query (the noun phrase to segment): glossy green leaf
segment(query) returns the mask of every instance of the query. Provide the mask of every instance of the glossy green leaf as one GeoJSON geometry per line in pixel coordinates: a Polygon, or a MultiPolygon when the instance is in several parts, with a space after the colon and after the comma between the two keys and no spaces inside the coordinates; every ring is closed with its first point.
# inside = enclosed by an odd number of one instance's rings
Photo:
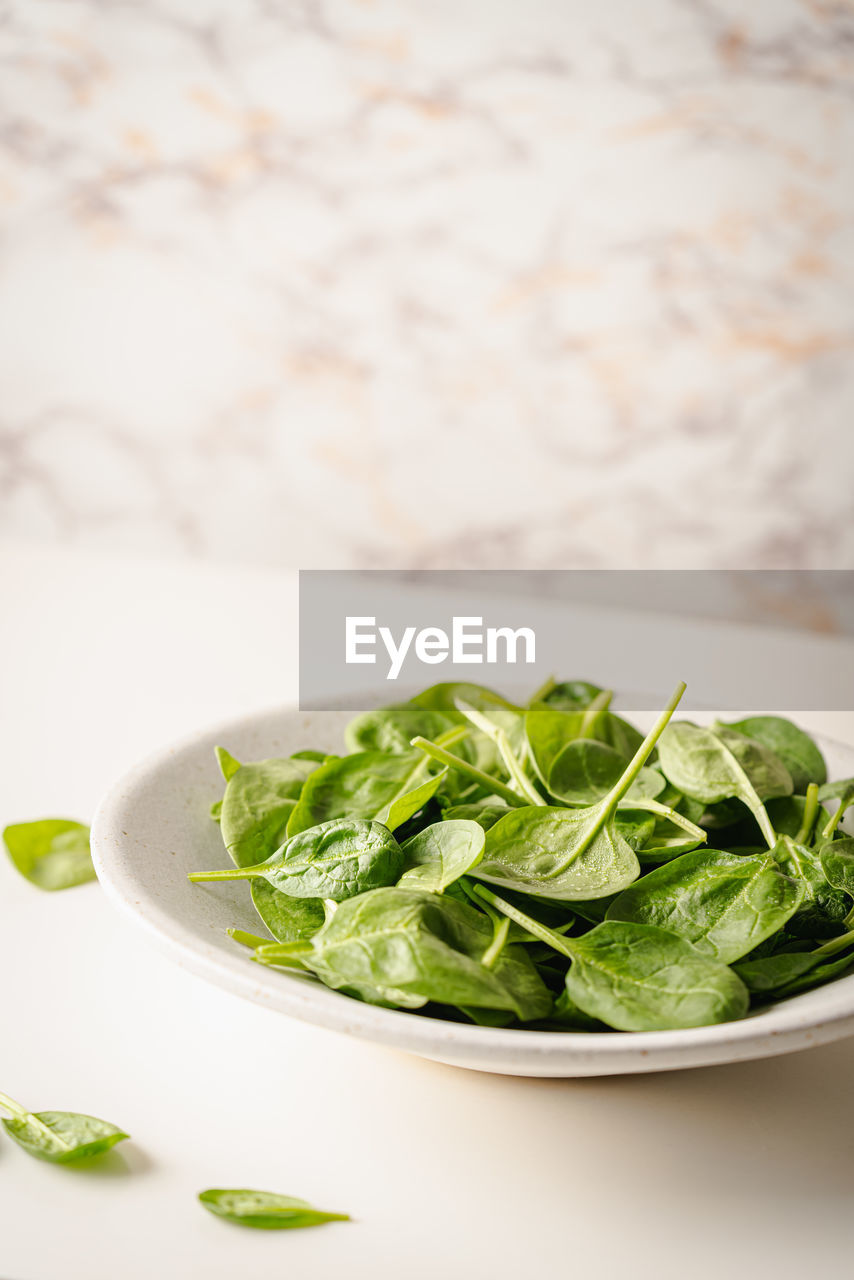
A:
{"type": "Polygon", "coordinates": [[[412,790],[429,781],[423,755],[417,750],[402,754],[394,754],[377,751],[365,751],[329,761],[315,770],[306,781],[299,801],[288,822],[288,834],[293,835],[334,818],[374,818],[412,790]]]}
{"type": "Polygon", "coordinates": [[[732,798],[740,799],[754,813],[770,848],[776,843],[776,837],[762,802],[774,796],[791,794],[793,787],[791,777],[783,764],[769,749],[737,732],[724,728],[712,730],[685,721],[669,725],[658,745],[660,769],[679,791],[709,805],[732,798]]]}
{"type": "MultiPolygon", "coordinates": [[[[626,766],[625,758],[613,748],[594,740],[579,738],[567,744],[554,760],[549,771],[547,787],[551,795],[568,805],[585,806],[593,804],[602,799],[618,781],[626,766]]],[[[626,803],[637,797],[655,798],[665,789],[665,779],[656,769],[642,768],[626,794],[626,803]]]]}
{"type": "Polygon", "coordinates": [[[374,888],[394,884],[403,870],[403,852],[393,835],[381,824],[360,819],[334,819],[293,835],[268,859],[258,865],[228,870],[190,873],[188,878],[195,882],[211,882],[263,878],[274,888],[292,897],[311,899],[326,899],[337,902],[374,888]]]}
{"type": "Polygon", "coordinates": [[[403,845],[403,853],[405,870],[399,881],[401,887],[412,887],[441,892],[473,868],[483,855],[485,836],[482,826],[471,820],[458,819],[439,822],[423,829],[403,845]]]}
{"type": "Polygon", "coordinates": [[[608,909],[607,919],[654,925],[670,931],[692,943],[698,950],[729,964],[751,952],[759,943],[782,928],[798,909],[804,897],[804,885],[782,873],[771,854],[744,857],[716,850],[694,850],[652,871],[622,892],[608,909]]]}
{"type": "MultiPolygon", "coordinates": [[[[450,896],[401,887],[381,889],[344,901],[309,944],[300,945],[299,958],[302,964],[317,974],[326,985],[356,994],[368,1002],[417,1009],[429,1001],[450,1005],[510,1010],[523,1021],[548,1016],[552,999],[522,946],[506,946],[492,969],[481,963],[494,938],[488,917],[450,896]]],[[[258,949],[257,959],[275,964],[280,956],[288,957],[288,948],[272,946],[258,949]]]]}
{"type": "Polygon", "coordinates": [[[130,1135],[114,1125],[91,1116],[74,1112],[54,1111],[29,1112],[4,1095],[0,1093],[0,1108],[12,1113],[2,1119],[3,1127],[12,1139],[32,1156],[53,1163],[69,1163],[105,1152],[130,1135]]]}
{"type": "Polygon", "coordinates": [[[476,878],[508,888],[562,900],[591,899],[619,891],[637,878],[640,869],[636,853],[620,833],[614,821],[618,805],[633,784],[673,712],[685,687],[681,684],[615,785],[602,800],[585,809],[569,809],[550,806],[530,806],[512,811],[487,831],[485,856],[474,872],[476,878]]]}
{"type": "Polygon", "coordinates": [[[779,716],[764,715],[749,717],[723,726],[741,733],[770,749],[784,765],[791,776],[795,792],[804,792],[811,781],[822,785],[827,779],[826,764],[822,754],[811,737],[788,719],[779,716]]]}
{"type": "Polygon", "coordinates": [[[326,913],[321,899],[294,897],[280,891],[263,878],[255,878],[250,881],[250,891],[253,905],[273,938],[280,942],[288,942],[311,937],[324,923],[326,913]]]}
{"type": "Polygon", "coordinates": [[[242,766],[233,773],[226,784],[220,820],[224,844],[237,867],[250,866],[263,861],[280,847],[286,835],[288,821],[307,778],[316,768],[314,762],[272,758],[242,766]]]}

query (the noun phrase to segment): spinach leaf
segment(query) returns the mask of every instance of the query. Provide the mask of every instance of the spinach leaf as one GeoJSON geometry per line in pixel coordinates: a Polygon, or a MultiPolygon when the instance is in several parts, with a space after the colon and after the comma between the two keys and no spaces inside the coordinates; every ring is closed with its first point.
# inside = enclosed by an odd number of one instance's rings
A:
{"type": "Polygon", "coordinates": [[[199,1201],[209,1212],[228,1221],[253,1228],[270,1230],[304,1228],[316,1226],[332,1221],[350,1221],[350,1215],[317,1210],[303,1200],[270,1192],[245,1189],[210,1189],[199,1193],[199,1201]]]}
{"type": "Polygon", "coordinates": [[[255,878],[250,881],[250,894],[256,911],[274,939],[280,942],[288,942],[311,937],[324,923],[326,913],[321,899],[293,897],[272,886],[265,878],[255,878]]]}
{"type": "Polygon", "coordinates": [[[3,832],[3,839],[12,862],[21,875],[41,889],[49,891],[61,890],[96,879],[91,860],[89,840],[89,827],[76,821],[64,819],[45,819],[7,826],[3,832]]]}
{"type": "Polygon", "coordinates": [[[769,748],[782,762],[791,776],[795,792],[804,792],[810,782],[825,783],[827,776],[826,762],[812,738],[789,720],[778,716],[764,715],[750,717],[724,725],[716,725],[734,730],[769,748]]]}
{"type": "Polygon", "coordinates": [[[819,849],[819,861],[829,886],[842,891],[854,899],[854,838],[848,837],[823,844],[819,849]]]}
{"type": "Polygon", "coordinates": [[[800,906],[805,892],[803,884],[781,872],[772,855],[740,856],[716,850],[698,850],[686,854],[654,870],[622,892],[608,909],[607,919],[654,925],[668,930],[691,942],[698,950],[728,964],[750,953],[759,943],[782,928],[800,906]]]}
{"type": "Polygon", "coordinates": [[[462,820],[469,820],[477,822],[485,832],[508,811],[507,805],[497,797],[492,796],[477,802],[450,806],[443,814],[443,819],[447,821],[462,820]]]}
{"type": "MultiPolygon", "coordinates": [[[[828,960],[834,953],[851,950],[854,945],[854,933],[847,932],[810,951],[784,951],[745,959],[733,967],[751,991],[758,995],[779,997],[796,993],[794,987],[797,982],[797,990],[805,990],[836,975],[837,969],[828,974],[828,960]],[[809,975],[809,980],[802,982],[809,975]]],[[[841,965],[837,972],[843,972],[854,960],[854,955],[850,955],[841,965]]]]}
{"type": "Polygon", "coordinates": [[[432,740],[452,727],[454,722],[441,712],[410,704],[394,705],[366,712],[359,716],[348,724],[345,731],[345,741],[350,752],[379,751],[400,754],[409,754],[411,738],[419,735],[432,740]]]}
{"type": "Polygon", "coordinates": [[[241,767],[241,763],[227,751],[224,747],[215,746],[215,755],[226,784],[241,767]]]}
{"type": "Polygon", "coordinates": [[[418,889],[382,888],[344,901],[309,944],[273,944],[258,949],[255,958],[274,965],[295,956],[328,986],[350,992],[369,1002],[413,1009],[423,1007],[428,1001],[463,1007],[510,1010],[523,1021],[548,1016],[552,998],[522,946],[506,946],[492,969],[481,962],[493,941],[493,930],[487,917],[460,900],[418,889]]]}
{"type": "Polygon", "coordinates": [[[392,834],[381,824],[360,819],[334,819],[293,835],[267,860],[254,866],[223,870],[190,873],[188,877],[192,882],[214,882],[230,880],[263,878],[273,887],[292,897],[312,899],[326,899],[337,902],[377,887],[393,884],[401,874],[404,858],[400,846],[392,834]]]}
{"type": "Polygon", "coordinates": [[[504,887],[534,893],[540,896],[568,900],[602,897],[626,887],[640,874],[637,855],[617,829],[615,819],[618,804],[628,792],[668,722],[686,686],[680,685],[636,754],[611,790],[595,804],[585,809],[569,809],[546,806],[531,806],[511,812],[487,831],[485,856],[474,872],[475,877],[504,887]]]}
{"type": "Polygon", "coordinates": [[[791,777],[782,762],[766,747],[728,728],[710,730],[685,721],[669,725],[658,743],[660,769],[678,790],[709,805],[732,798],[740,799],[754,814],[770,848],[776,843],[776,836],[762,801],[774,796],[791,794],[793,789],[791,777]]]}
{"type": "Polygon", "coordinates": [[[585,710],[595,698],[603,693],[603,689],[589,682],[581,680],[557,683],[551,682],[551,686],[545,694],[539,699],[531,699],[532,703],[540,700],[560,710],[567,711],[585,710]]]}
{"type": "Polygon", "coordinates": [[[288,821],[287,834],[291,836],[334,818],[375,818],[393,827],[400,825],[421,808],[442,784],[442,775],[427,776],[426,761],[421,753],[410,749],[407,753],[394,754],[380,751],[366,751],[331,760],[317,768],[306,781],[299,800],[288,821]]]}
{"type": "Polygon", "coordinates": [[[314,762],[272,758],[241,766],[231,773],[226,785],[220,817],[223,840],[230,855],[238,867],[253,865],[266,859],[280,846],[285,838],[288,821],[307,778],[316,768],[314,762]]]}
{"type": "Polygon", "coordinates": [[[15,1142],[31,1155],[48,1162],[64,1164],[104,1152],[130,1136],[116,1126],[91,1116],[72,1112],[55,1111],[29,1112],[5,1095],[0,1094],[0,1108],[11,1114],[1,1120],[5,1129],[15,1142]]]}
{"type": "MultiPolygon", "coordinates": [[[[567,744],[554,760],[550,768],[547,787],[551,795],[568,805],[585,806],[593,804],[604,797],[618,781],[624,770],[626,762],[623,756],[613,748],[594,740],[579,738],[567,744]]],[[[664,777],[654,768],[642,768],[626,795],[626,803],[637,797],[656,797],[666,786],[664,777]]]]}
{"type": "Polygon", "coordinates": [[[441,893],[453,882],[469,872],[483,855],[485,836],[483,828],[476,822],[459,819],[445,820],[425,828],[402,845],[405,870],[399,881],[401,887],[414,887],[441,893]]]}
{"type": "Polygon", "coordinates": [[[621,1031],[659,1030],[708,1025],[744,1017],[749,1005],[749,992],[735,973],[720,961],[702,954],[676,934],[653,925],[607,920],[579,937],[567,938],[543,927],[480,885],[476,892],[572,961],[565,982],[570,1000],[583,1012],[621,1031]]]}
{"type": "Polygon", "coordinates": [[[838,932],[848,914],[850,903],[846,893],[828,882],[822,862],[821,851],[801,844],[787,836],[782,836],[773,852],[780,867],[790,876],[803,882],[805,891],[801,907],[789,923],[788,931],[796,936],[811,938],[828,937],[838,932]]]}

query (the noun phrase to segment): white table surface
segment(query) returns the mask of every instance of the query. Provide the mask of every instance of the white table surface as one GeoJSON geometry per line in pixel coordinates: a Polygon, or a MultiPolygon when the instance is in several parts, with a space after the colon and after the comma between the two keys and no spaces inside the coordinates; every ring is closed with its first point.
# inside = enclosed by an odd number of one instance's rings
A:
{"type": "MultiPolygon", "coordinates": [[[[306,1026],[221,992],[176,967],[105,901],[96,883],[51,896],[34,889],[0,859],[0,961],[3,980],[0,1088],[33,1108],[81,1109],[122,1124],[134,1137],[95,1168],[67,1170],[33,1161],[0,1134],[0,1275],[5,1280],[233,1280],[238,1277],[517,1277],[535,1274],[699,1280],[839,1274],[850,1259],[854,1041],[764,1062],[662,1075],[571,1081],[523,1080],[448,1069],[306,1026]],[[301,1233],[254,1233],[217,1221],[197,1206],[196,1192],[217,1185],[271,1188],[351,1213],[356,1221],[301,1233]]],[[[148,562],[8,547],[0,552],[0,824],[50,815],[89,818],[104,787],[145,752],[209,722],[296,697],[296,575],[148,562]]],[[[809,726],[854,742],[854,714],[801,716],[809,726]]]]}

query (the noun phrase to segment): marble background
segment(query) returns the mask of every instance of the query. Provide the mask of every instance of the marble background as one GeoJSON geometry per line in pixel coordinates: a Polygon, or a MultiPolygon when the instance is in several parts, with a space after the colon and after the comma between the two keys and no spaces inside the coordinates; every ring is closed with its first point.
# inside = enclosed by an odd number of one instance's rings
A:
{"type": "Polygon", "coordinates": [[[396,0],[0,0],[0,534],[79,545],[313,567],[850,567],[854,561],[854,5],[851,0],[396,0]]]}

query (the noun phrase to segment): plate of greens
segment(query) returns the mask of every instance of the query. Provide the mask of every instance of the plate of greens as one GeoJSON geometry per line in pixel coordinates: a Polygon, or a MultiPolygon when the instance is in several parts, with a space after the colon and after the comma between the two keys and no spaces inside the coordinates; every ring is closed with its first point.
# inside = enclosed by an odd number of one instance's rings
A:
{"type": "Polygon", "coordinates": [[[244,718],[176,745],[138,766],[105,796],[92,826],[92,853],[104,889],[186,967],[233,992],[297,1018],[453,1065],[512,1074],[565,1077],[681,1068],[768,1056],[820,1044],[854,1032],[854,838],[846,830],[846,811],[854,802],[854,748],[813,738],[782,715],[678,718],[681,684],[646,730],[615,711],[612,693],[584,681],[548,682],[523,703],[474,684],[437,684],[408,701],[359,714],[278,710],[244,718]]]}

